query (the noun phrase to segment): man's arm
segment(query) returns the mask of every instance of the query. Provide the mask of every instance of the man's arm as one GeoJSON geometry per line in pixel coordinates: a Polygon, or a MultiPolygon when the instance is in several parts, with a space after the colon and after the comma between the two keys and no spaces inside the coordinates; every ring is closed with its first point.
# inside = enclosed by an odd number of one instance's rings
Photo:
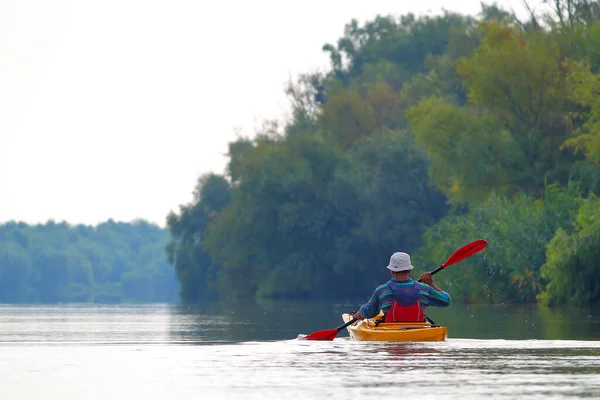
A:
{"type": "Polygon", "coordinates": [[[448,293],[443,290],[437,286],[434,282],[430,272],[426,272],[421,275],[421,281],[429,286],[434,290],[427,294],[428,298],[428,302],[430,306],[439,307],[446,307],[450,305],[451,299],[448,293]]]}
{"type": "Polygon", "coordinates": [[[367,318],[373,318],[378,314],[379,310],[379,297],[376,289],[372,295],[370,300],[359,308],[359,311],[353,314],[353,317],[361,320],[367,318]]]}

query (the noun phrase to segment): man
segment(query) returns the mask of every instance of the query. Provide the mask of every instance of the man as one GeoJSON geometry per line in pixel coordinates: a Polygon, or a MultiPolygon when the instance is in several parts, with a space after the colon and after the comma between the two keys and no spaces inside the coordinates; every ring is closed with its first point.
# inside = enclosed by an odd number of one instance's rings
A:
{"type": "Polygon", "coordinates": [[[429,306],[444,307],[449,305],[451,301],[449,294],[441,289],[434,283],[430,272],[423,273],[420,277],[423,283],[417,282],[410,278],[410,271],[414,268],[411,264],[410,256],[403,252],[396,252],[391,256],[388,268],[391,272],[392,279],[386,283],[379,286],[375,289],[369,302],[361,306],[359,310],[352,316],[357,319],[374,318],[381,310],[385,315],[385,322],[425,322],[424,309],[429,306]]]}

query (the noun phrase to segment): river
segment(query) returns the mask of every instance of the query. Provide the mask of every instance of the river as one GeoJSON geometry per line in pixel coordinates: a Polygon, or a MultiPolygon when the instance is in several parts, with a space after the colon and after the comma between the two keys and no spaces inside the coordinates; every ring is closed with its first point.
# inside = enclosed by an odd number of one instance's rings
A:
{"type": "Polygon", "coordinates": [[[88,305],[26,306],[0,305],[0,391],[3,399],[18,400],[39,399],[84,400],[107,399],[280,399],[284,398],[321,399],[371,398],[378,399],[418,398],[429,399],[539,399],[600,398],[600,317],[587,309],[554,310],[535,307],[453,305],[446,309],[431,310],[428,317],[448,327],[449,336],[446,342],[405,344],[355,342],[343,330],[333,342],[317,342],[298,339],[301,335],[342,325],[340,313],[354,310],[360,303],[352,302],[336,303],[322,302],[261,302],[221,306],[209,305],[194,308],[165,304],[141,305],[88,305]]]}

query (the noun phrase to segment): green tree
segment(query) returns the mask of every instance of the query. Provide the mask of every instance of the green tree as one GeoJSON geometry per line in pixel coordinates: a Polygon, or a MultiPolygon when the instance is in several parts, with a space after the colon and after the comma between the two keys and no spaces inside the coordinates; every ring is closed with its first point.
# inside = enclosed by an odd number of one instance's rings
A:
{"type": "Polygon", "coordinates": [[[39,300],[44,303],[49,303],[68,302],[70,299],[68,288],[70,277],[68,252],[46,245],[35,248],[32,257],[34,267],[37,272],[37,278],[34,285],[39,300]]]}
{"type": "Polygon", "coordinates": [[[539,271],[546,260],[545,248],[554,235],[557,229],[569,227],[582,200],[575,192],[552,185],[546,188],[543,200],[537,200],[531,196],[523,193],[511,199],[493,194],[476,207],[472,207],[466,216],[449,215],[425,232],[425,245],[419,249],[415,257],[416,264],[433,266],[448,257],[455,250],[472,240],[483,238],[487,240],[488,246],[482,255],[470,258],[453,267],[454,272],[439,276],[440,286],[448,290],[458,302],[476,303],[480,302],[495,303],[530,303],[536,301],[536,296],[544,290],[547,281],[539,271]]]}
{"type": "Polygon", "coordinates": [[[465,108],[437,98],[426,99],[406,113],[419,143],[432,157],[431,177],[446,194],[456,201],[479,202],[493,191],[508,195],[524,192],[540,197],[547,181],[566,184],[569,180],[573,163],[582,158],[561,150],[561,145],[571,134],[568,116],[573,107],[569,97],[568,67],[563,64],[559,47],[552,42],[552,35],[536,30],[526,34],[513,25],[491,22],[484,24],[485,36],[476,51],[459,64],[458,71],[467,90],[469,101],[465,108]],[[455,166],[459,159],[462,167],[455,166]]]}
{"type": "Polygon", "coordinates": [[[33,293],[29,280],[31,272],[31,262],[24,248],[13,242],[0,242],[0,302],[4,303],[23,302],[31,301],[33,293]]]}
{"type": "Polygon", "coordinates": [[[169,239],[169,231],[144,221],[125,223],[110,220],[96,226],[72,225],[50,221],[44,224],[31,225],[12,222],[0,225],[0,263],[0,302],[39,302],[43,303],[72,302],[167,301],[172,301],[171,293],[177,289],[174,274],[167,260],[164,249],[169,239]],[[124,280],[137,275],[149,277],[153,283],[152,288],[153,296],[143,291],[124,291],[124,280]]]}
{"type": "Polygon", "coordinates": [[[561,305],[565,304],[589,306],[600,301],[600,273],[598,269],[598,261],[600,257],[600,222],[597,218],[600,214],[600,201],[594,196],[590,196],[582,205],[572,226],[560,228],[547,246],[547,260],[541,269],[542,276],[550,281],[543,292],[537,296],[541,302],[552,305],[561,305]]]}
{"type": "Polygon", "coordinates": [[[373,273],[373,264],[385,264],[392,253],[401,250],[411,252],[422,244],[422,235],[425,228],[433,225],[448,212],[447,199],[429,181],[427,175],[428,160],[424,152],[415,145],[411,135],[404,132],[389,132],[382,137],[366,139],[348,153],[337,166],[334,184],[334,197],[343,223],[340,236],[336,237],[334,270],[342,283],[346,278],[351,280],[346,286],[349,291],[368,290],[386,277],[385,270],[373,273]]]}
{"type": "MultiPolygon", "coordinates": [[[[171,211],[167,218],[167,223],[172,239],[166,247],[168,259],[175,269],[180,285],[180,298],[185,302],[191,303],[214,298],[218,285],[218,273],[219,267],[204,249],[203,244],[206,229],[211,219],[218,215],[229,202],[231,197],[229,184],[224,177],[214,174],[206,174],[199,178],[195,189],[193,202],[180,207],[179,215],[171,211]]],[[[141,277],[137,277],[137,285],[151,285],[146,281],[140,281],[141,277]]]]}
{"type": "Polygon", "coordinates": [[[245,153],[237,179],[233,182],[232,201],[222,214],[217,215],[208,229],[205,246],[210,255],[222,266],[222,275],[227,281],[233,295],[244,297],[258,292],[264,295],[302,295],[322,287],[328,273],[320,261],[327,253],[320,250],[331,248],[332,210],[329,199],[329,186],[337,160],[336,145],[321,135],[290,135],[285,141],[272,135],[267,138],[258,136],[250,150],[245,153]],[[303,279],[288,280],[281,277],[299,272],[294,268],[301,268],[303,279]]]}

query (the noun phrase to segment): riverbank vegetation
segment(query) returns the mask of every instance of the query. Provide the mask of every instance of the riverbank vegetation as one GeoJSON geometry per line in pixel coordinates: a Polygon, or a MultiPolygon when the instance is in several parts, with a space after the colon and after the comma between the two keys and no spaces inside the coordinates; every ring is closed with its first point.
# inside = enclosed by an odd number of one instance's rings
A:
{"type": "Polygon", "coordinates": [[[167,261],[164,250],[170,239],[169,231],[144,221],[125,223],[110,220],[95,226],[77,225],[49,221],[43,224],[30,225],[24,223],[10,222],[0,225],[0,303],[62,303],[85,302],[108,303],[139,302],[178,302],[178,285],[172,268],[167,261]]]}
{"type": "Polygon", "coordinates": [[[412,252],[417,273],[437,267],[457,248],[474,239],[486,238],[487,250],[436,276],[438,284],[448,290],[457,302],[588,304],[600,301],[600,205],[596,197],[600,189],[600,30],[598,1],[560,0],[551,3],[555,11],[546,15],[532,15],[525,21],[494,5],[484,5],[478,18],[447,12],[439,16],[381,16],[362,24],[352,20],[337,43],[323,45],[331,60],[328,71],[307,72],[287,87],[293,113],[283,125],[268,120],[254,138],[239,138],[229,144],[228,167],[224,174],[209,173],[198,180],[194,200],[167,217],[172,237],[167,253],[180,281],[182,301],[190,303],[222,297],[295,297],[369,295],[375,286],[388,278],[385,268],[392,251],[412,252]]]}

